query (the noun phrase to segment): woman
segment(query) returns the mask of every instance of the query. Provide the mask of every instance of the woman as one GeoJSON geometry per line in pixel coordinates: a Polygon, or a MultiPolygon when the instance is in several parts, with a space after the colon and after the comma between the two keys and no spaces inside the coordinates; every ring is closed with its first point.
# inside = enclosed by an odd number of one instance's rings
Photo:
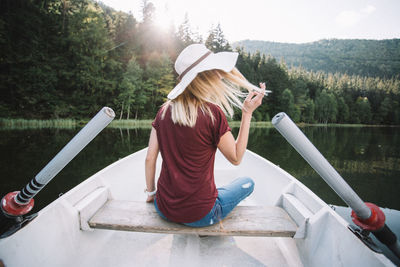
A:
{"type": "Polygon", "coordinates": [[[253,111],[261,104],[265,91],[265,84],[260,84],[261,90],[248,82],[235,67],[238,54],[234,52],[222,52],[214,54],[201,44],[194,44],[185,48],[178,57],[175,63],[175,69],[178,73],[180,82],[168,95],[169,100],[161,107],[152,125],[148,149],[145,163],[147,202],[154,202],[158,214],[164,219],[194,227],[208,226],[222,220],[242,200],[252,193],[255,183],[249,178],[238,178],[228,185],[217,189],[214,180],[214,160],[217,147],[228,160],[235,165],[239,165],[247,147],[250,123],[253,111]],[[238,137],[235,141],[224,114],[233,115],[233,106],[240,107],[242,111],[242,118],[238,137]],[[160,151],[163,159],[162,167],[156,190],[155,183],[156,160],[160,151]],[[248,88],[249,92],[243,103],[239,99],[245,96],[239,87],[248,88]]]}

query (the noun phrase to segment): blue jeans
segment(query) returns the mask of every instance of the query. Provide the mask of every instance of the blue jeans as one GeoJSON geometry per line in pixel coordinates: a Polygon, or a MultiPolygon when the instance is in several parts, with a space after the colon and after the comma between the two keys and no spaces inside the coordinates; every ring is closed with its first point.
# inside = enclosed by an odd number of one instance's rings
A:
{"type": "MultiPolygon", "coordinates": [[[[219,188],[217,188],[218,192],[218,196],[214,205],[210,212],[205,216],[201,219],[197,221],[189,223],[182,223],[185,225],[193,227],[200,227],[209,226],[218,222],[225,218],[241,201],[247,197],[253,192],[254,188],[254,181],[250,178],[245,177],[241,178],[238,178],[226,186],[219,188]]],[[[160,211],[157,206],[155,199],[154,201],[155,207],[157,212],[163,219],[167,219],[160,211]]]]}

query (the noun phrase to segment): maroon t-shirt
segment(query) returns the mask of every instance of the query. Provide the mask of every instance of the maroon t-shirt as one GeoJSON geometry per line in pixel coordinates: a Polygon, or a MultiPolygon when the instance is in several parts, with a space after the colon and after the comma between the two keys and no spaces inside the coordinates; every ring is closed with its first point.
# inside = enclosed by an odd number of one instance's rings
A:
{"type": "Polygon", "coordinates": [[[217,146],[222,135],[231,130],[224,114],[218,106],[212,104],[208,104],[213,114],[215,119],[213,124],[210,116],[204,113],[199,109],[196,124],[193,128],[172,123],[170,107],[166,112],[164,119],[161,119],[162,112],[161,108],[152,124],[156,130],[159,147],[163,160],[161,172],[158,181],[156,199],[159,210],[170,220],[175,222],[186,223],[197,221],[206,215],[212,208],[218,195],[214,180],[214,162],[217,146]]]}

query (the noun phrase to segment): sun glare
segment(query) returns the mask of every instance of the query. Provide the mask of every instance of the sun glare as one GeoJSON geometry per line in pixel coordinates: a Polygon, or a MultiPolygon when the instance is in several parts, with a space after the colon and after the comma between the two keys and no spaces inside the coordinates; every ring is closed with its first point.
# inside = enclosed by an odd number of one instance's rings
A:
{"type": "Polygon", "coordinates": [[[169,2],[163,2],[165,3],[160,3],[156,4],[156,11],[154,15],[154,22],[157,27],[161,30],[165,32],[169,30],[174,23],[176,23],[176,21],[174,15],[171,11],[171,6],[169,2]]]}
{"type": "Polygon", "coordinates": [[[173,23],[173,18],[167,13],[169,12],[157,12],[155,15],[154,22],[157,27],[161,30],[165,32],[168,31],[173,23]]]}

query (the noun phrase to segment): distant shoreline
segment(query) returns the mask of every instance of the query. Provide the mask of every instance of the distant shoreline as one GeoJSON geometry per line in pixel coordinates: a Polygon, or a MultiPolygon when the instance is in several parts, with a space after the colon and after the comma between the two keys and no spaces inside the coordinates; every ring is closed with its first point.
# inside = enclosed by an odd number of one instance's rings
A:
{"type": "MultiPolygon", "coordinates": [[[[47,120],[25,119],[10,119],[0,118],[0,129],[40,129],[51,128],[70,129],[83,127],[90,120],[86,119],[79,120],[69,119],[51,119],[47,120]]],[[[140,129],[150,129],[152,120],[122,120],[116,119],[110,123],[109,128],[140,129]]],[[[350,124],[330,123],[326,124],[316,123],[307,123],[301,122],[296,124],[300,127],[400,127],[400,125],[380,125],[358,124],[350,124]]],[[[253,121],[250,127],[259,128],[273,128],[272,122],[267,121],[253,121]]],[[[240,126],[240,121],[228,121],[230,127],[236,128],[240,126]]]]}

